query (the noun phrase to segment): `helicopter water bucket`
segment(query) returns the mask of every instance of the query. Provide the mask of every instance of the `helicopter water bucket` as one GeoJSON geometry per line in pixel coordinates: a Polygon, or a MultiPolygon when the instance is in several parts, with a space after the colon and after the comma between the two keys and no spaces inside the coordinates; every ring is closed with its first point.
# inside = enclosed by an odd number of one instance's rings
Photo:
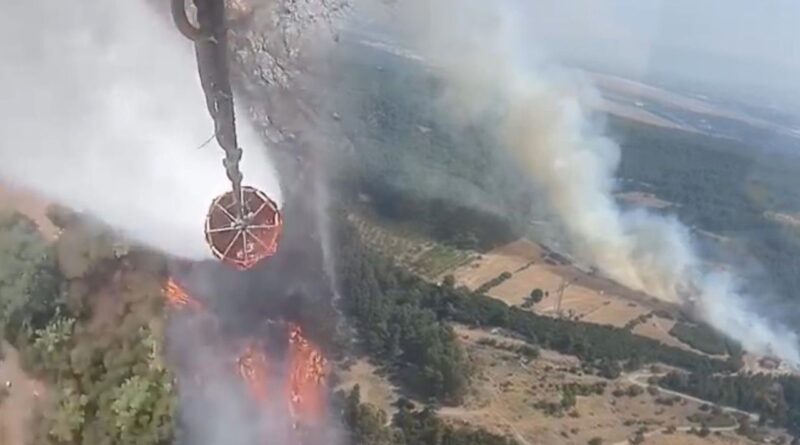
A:
{"type": "Polygon", "coordinates": [[[233,191],[228,192],[214,199],[207,215],[205,226],[206,239],[215,257],[242,270],[249,269],[262,260],[275,254],[282,228],[282,218],[277,206],[264,192],[252,187],[244,186],[241,191],[242,215],[238,216],[233,191]]]}

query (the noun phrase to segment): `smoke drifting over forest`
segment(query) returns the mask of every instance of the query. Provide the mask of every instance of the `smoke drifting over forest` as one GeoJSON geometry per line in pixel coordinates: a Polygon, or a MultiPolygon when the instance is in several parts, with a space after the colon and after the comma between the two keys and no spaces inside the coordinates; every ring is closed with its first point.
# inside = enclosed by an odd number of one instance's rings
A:
{"type": "Polygon", "coordinates": [[[739,342],[749,351],[774,355],[800,365],[797,334],[758,315],[752,309],[756,299],[740,293],[735,275],[705,269],[692,243],[688,229],[675,219],[638,211],[624,211],[613,200],[614,176],[620,157],[620,147],[602,132],[582,106],[595,97],[591,89],[564,70],[547,63],[519,21],[525,14],[516,2],[447,1],[429,2],[412,0],[396,4],[391,10],[366,13],[375,17],[392,17],[386,22],[400,28],[400,40],[414,49],[446,79],[447,87],[441,98],[457,123],[490,128],[499,144],[512,151],[525,166],[559,217],[580,257],[597,267],[610,278],[668,301],[691,303],[705,321],[739,342]]]}
{"type": "MultiPolygon", "coordinates": [[[[0,45],[0,124],[0,179],[34,190],[55,201],[96,215],[134,239],[181,257],[199,259],[210,257],[203,235],[204,218],[212,199],[229,188],[221,161],[223,155],[215,140],[200,148],[213,134],[213,124],[207,113],[198,77],[192,44],[178,33],[167,16],[160,17],[144,0],[88,0],[77,3],[35,1],[5,2],[0,20],[0,38],[9,44],[0,45]]],[[[242,162],[245,184],[257,186],[281,203],[277,176],[259,139],[245,118],[238,121],[240,145],[245,148],[242,162]]]]}
{"type": "MultiPolygon", "coordinates": [[[[0,37],[15,44],[0,45],[0,130],[5,137],[0,145],[0,180],[33,190],[54,201],[91,214],[135,240],[175,256],[196,261],[211,258],[202,229],[212,198],[230,189],[222,163],[223,154],[212,136],[213,128],[200,85],[193,47],[173,26],[170,18],[145,0],[89,0],[78,3],[35,1],[5,4],[0,20],[0,37]]],[[[329,290],[322,264],[320,238],[329,241],[324,219],[316,218],[319,200],[313,197],[283,209],[296,222],[285,229],[281,253],[254,273],[240,274],[213,263],[187,266],[195,271],[181,275],[190,284],[225,302],[200,315],[173,309],[167,334],[166,358],[178,380],[180,436],[176,443],[210,444],[263,443],[265,435],[275,445],[299,443],[291,407],[298,403],[285,390],[289,366],[297,361],[289,345],[288,328],[265,330],[266,321],[304,323],[310,338],[323,323],[314,323],[297,314],[304,309],[301,300],[319,305],[313,313],[328,317],[329,290]],[[251,342],[269,353],[269,400],[255,403],[237,371],[241,343],[251,342]]],[[[247,113],[239,112],[238,128],[245,185],[257,186],[280,204],[284,201],[276,171],[259,136],[247,120],[247,113]]],[[[322,413],[315,432],[303,432],[303,444],[338,443],[336,426],[322,413]]],[[[302,186],[293,196],[309,191],[302,186]]]]}

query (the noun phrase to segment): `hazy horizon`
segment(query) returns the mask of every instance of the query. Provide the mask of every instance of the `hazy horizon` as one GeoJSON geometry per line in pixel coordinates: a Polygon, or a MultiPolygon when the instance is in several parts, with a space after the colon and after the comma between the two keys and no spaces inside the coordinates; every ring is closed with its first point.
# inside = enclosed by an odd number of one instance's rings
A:
{"type": "Polygon", "coordinates": [[[543,0],[535,2],[519,2],[528,17],[524,17],[539,45],[548,51],[550,57],[560,62],[649,82],[656,82],[702,90],[736,99],[800,111],[800,33],[795,32],[795,25],[800,22],[800,2],[780,0],[759,3],[752,0],[711,0],[704,2],[685,0],[599,0],[589,3],[572,0],[543,0]]]}

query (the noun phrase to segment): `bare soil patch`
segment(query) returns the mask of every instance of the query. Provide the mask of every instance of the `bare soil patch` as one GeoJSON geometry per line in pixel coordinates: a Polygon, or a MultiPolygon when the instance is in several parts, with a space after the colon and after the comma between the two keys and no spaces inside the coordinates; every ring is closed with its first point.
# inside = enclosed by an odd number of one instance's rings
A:
{"type": "Polygon", "coordinates": [[[394,409],[393,404],[398,400],[398,393],[396,387],[385,377],[380,375],[378,368],[371,364],[366,359],[360,359],[350,364],[344,369],[337,370],[337,376],[340,381],[335,390],[341,390],[348,391],[352,390],[355,385],[359,385],[359,389],[362,402],[371,404],[385,411],[391,416],[394,409]]]}
{"type": "Polygon", "coordinates": [[[731,433],[724,433],[718,436],[712,434],[708,437],[702,438],[694,434],[677,432],[673,434],[663,434],[655,435],[646,439],[644,444],[651,445],[733,445],[742,445],[754,443],[751,441],[731,433]]]}
{"type": "Polygon", "coordinates": [[[632,332],[635,334],[655,339],[666,345],[675,347],[691,351],[700,354],[701,352],[697,351],[669,334],[676,321],[656,316],[653,316],[648,320],[635,326],[632,332]]]}
{"type": "MultiPolygon", "coordinates": [[[[546,300],[555,298],[555,294],[557,290],[563,283],[563,278],[559,275],[550,270],[548,266],[540,264],[534,264],[526,269],[513,275],[512,278],[507,280],[489,291],[490,295],[502,300],[511,305],[521,305],[534,289],[540,289],[551,296],[544,298],[546,300]]],[[[543,300],[539,305],[546,304],[543,300]]]]}
{"type": "Polygon", "coordinates": [[[500,275],[504,272],[515,273],[534,263],[542,261],[542,255],[543,251],[541,247],[527,240],[521,239],[492,250],[482,255],[477,259],[457,269],[453,273],[457,284],[465,286],[473,291],[483,284],[500,275]]]}
{"type": "Polygon", "coordinates": [[[652,193],[637,191],[631,191],[633,192],[619,193],[614,196],[626,203],[639,207],[642,207],[654,209],[663,209],[672,206],[672,203],[661,199],[652,193]]]}
{"type": "Polygon", "coordinates": [[[30,424],[35,412],[43,401],[45,394],[44,384],[27,376],[20,366],[18,353],[9,343],[3,342],[2,346],[3,352],[3,357],[0,361],[0,385],[8,391],[8,395],[0,404],[0,444],[7,445],[26,445],[31,444],[32,437],[30,430],[30,424]]]}
{"type": "MultiPolygon", "coordinates": [[[[477,370],[469,396],[463,406],[452,408],[441,408],[440,415],[455,423],[468,423],[517,438],[522,444],[565,444],[584,445],[594,437],[600,437],[606,445],[624,441],[641,428],[654,431],[672,426],[680,428],[691,424],[686,417],[697,412],[700,404],[681,399],[670,406],[655,402],[662,394],[645,391],[635,396],[613,394],[615,390],[628,391],[632,384],[624,377],[611,381],[583,373],[577,358],[543,350],[539,358],[529,361],[503,347],[492,346],[485,340],[490,339],[501,345],[516,344],[520,341],[493,332],[457,326],[456,331],[477,370]],[[578,396],[576,405],[556,414],[548,414],[541,407],[542,402],[560,403],[566,384],[592,385],[603,382],[608,386],[601,395],[578,396]]],[[[699,442],[662,442],[676,443],[716,444],[715,439],[703,439],[699,442]]],[[[672,437],[684,437],[678,433],[672,437]]]]}
{"type": "MultiPolygon", "coordinates": [[[[454,273],[456,283],[474,290],[483,284],[505,272],[512,273],[511,278],[490,289],[488,295],[501,300],[510,305],[521,306],[535,288],[541,289],[545,294],[545,298],[531,309],[541,315],[566,317],[575,320],[618,327],[624,327],[638,318],[655,311],[662,311],[673,315],[677,314],[677,306],[661,301],[641,292],[632,290],[604,277],[588,272],[568,263],[547,261],[547,250],[527,240],[519,240],[484,254],[481,258],[457,269],[454,273]],[[562,296],[558,290],[567,284],[562,296]]],[[[656,339],[668,345],[692,349],[668,334],[672,324],[668,319],[661,317],[656,322],[633,330],[636,334],[656,339]]]]}

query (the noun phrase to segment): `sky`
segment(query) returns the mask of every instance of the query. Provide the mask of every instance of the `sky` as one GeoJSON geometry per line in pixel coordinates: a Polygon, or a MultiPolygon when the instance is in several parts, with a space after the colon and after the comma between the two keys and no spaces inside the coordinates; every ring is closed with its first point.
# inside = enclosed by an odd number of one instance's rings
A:
{"type": "Polygon", "coordinates": [[[537,0],[520,1],[538,44],[555,58],[645,80],[669,78],[686,84],[697,83],[709,88],[735,94],[754,95],[780,100],[789,100],[800,104],[800,1],[794,0],[537,0]]]}

